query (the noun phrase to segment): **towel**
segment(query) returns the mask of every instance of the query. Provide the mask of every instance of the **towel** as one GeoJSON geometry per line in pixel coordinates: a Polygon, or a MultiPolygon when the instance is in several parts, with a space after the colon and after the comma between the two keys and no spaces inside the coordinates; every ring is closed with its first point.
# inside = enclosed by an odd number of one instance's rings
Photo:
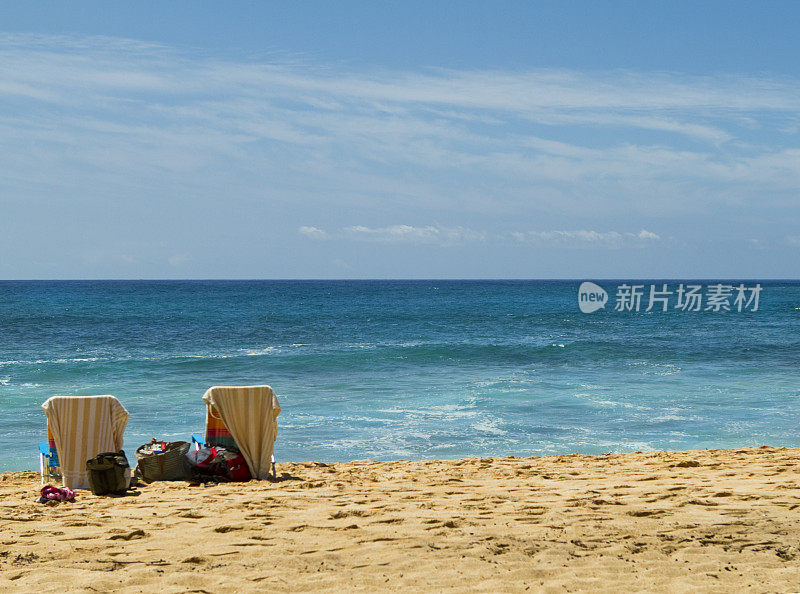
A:
{"type": "Polygon", "coordinates": [[[206,422],[205,439],[206,443],[216,446],[221,446],[225,448],[238,448],[234,439],[226,426],[221,419],[218,411],[211,406],[207,406],[206,422]]]}
{"type": "Polygon", "coordinates": [[[203,398],[208,408],[208,416],[221,420],[234,440],[245,459],[253,477],[259,479],[266,479],[269,474],[274,444],[277,436],[277,418],[281,410],[276,396],[270,385],[237,387],[215,386],[208,389],[203,398]]]}
{"type": "Polygon", "coordinates": [[[53,436],[61,468],[64,486],[73,489],[89,489],[85,466],[87,461],[100,453],[120,451],[123,445],[123,434],[129,418],[129,413],[114,396],[81,396],[75,397],[53,396],[42,405],[47,418],[49,433],[53,436]]]}

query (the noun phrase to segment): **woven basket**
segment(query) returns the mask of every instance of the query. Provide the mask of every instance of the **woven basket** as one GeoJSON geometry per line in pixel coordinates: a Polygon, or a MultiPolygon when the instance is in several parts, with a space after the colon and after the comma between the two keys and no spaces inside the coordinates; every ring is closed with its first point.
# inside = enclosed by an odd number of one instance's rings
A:
{"type": "Polygon", "coordinates": [[[141,453],[143,449],[151,445],[145,444],[136,449],[136,455],[138,462],[137,473],[145,482],[179,480],[187,480],[189,476],[185,460],[190,447],[189,442],[179,441],[166,444],[164,453],[141,453]]]}

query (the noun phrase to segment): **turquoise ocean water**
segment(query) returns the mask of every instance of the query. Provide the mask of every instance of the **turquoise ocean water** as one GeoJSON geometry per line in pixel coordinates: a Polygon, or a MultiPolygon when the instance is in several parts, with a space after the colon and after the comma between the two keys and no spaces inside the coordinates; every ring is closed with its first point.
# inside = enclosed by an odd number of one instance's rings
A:
{"type": "MultiPolygon", "coordinates": [[[[277,460],[415,459],[635,451],[761,445],[800,445],[800,282],[763,281],[758,311],[701,311],[661,310],[643,311],[614,312],[614,293],[622,281],[598,281],[610,294],[608,307],[587,315],[579,312],[577,281],[0,281],[0,471],[37,468],[36,442],[46,436],[42,402],[52,395],[114,394],[131,413],[125,447],[129,455],[149,438],[184,439],[204,428],[202,394],[210,385],[268,383],[276,390],[282,405],[276,454],[277,460]]],[[[680,281],[636,281],[676,289],[680,281]]]]}

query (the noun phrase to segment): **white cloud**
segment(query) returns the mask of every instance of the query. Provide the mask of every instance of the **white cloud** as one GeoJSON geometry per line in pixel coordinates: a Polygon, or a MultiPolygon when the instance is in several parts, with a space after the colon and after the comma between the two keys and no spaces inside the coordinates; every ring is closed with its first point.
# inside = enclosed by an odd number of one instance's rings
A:
{"type": "Polygon", "coordinates": [[[451,244],[484,240],[485,234],[461,227],[443,227],[435,225],[428,225],[423,227],[400,224],[391,226],[373,228],[362,226],[351,226],[343,229],[342,233],[345,238],[366,241],[371,241],[387,243],[426,243],[451,244]]]}
{"type": "Polygon", "coordinates": [[[377,241],[396,242],[400,241],[425,242],[438,238],[439,234],[439,230],[435,227],[431,226],[423,227],[417,227],[406,225],[394,225],[394,226],[379,228],[371,228],[363,226],[353,226],[345,228],[344,231],[349,236],[359,239],[365,239],[371,241],[377,241]]]}
{"type": "MultiPolygon", "coordinates": [[[[221,60],[158,45],[119,39],[0,35],[0,150],[0,189],[6,196],[86,196],[96,193],[131,200],[131,196],[161,194],[169,201],[172,187],[191,195],[262,197],[261,188],[269,188],[268,200],[314,210],[322,204],[350,213],[368,208],[396,217],[430,208],[429,221],[447,212],[514,215],[529,220],[542,212],[572,215],[634,213],[650,216],[716,212],[729,205],[767,209],[770,204],[793,200],[800,189],[800,138],[784,132],[796,127],[800,110],[800,80],[725,75],[700,77],[674,73],[616,71],[592,72],[542,69],[518,72],[461,70],[363,71],[287,59],[221,60]]],[[[460,228],[395,226],[337,232],[367,241],[432,243],[481,241],[482,233],[460,228]]],[[[619,242],[610,232],[586,231],[586,237],[551,231],[550,241],[619,242]]],[[[302,236],[324,239],[315,226],[299,229],[302,236]]],[[[641,241],[657,239],[640,233],[641,241]]]]}
{"type": "Polygon", "coordinates": [[[642,229],[636,235],[639,239],[650,240],[659,240],[660,236],[652,232],[642,229]]]}
{"type": "Polygon", "coordinates": [[[300,234],[312,239],[319,240],[323,240],[328,238],[328,234],[323,230],[313,226],[301,226],[298,230],[300,234]]]}
{"type": "Polygon", "coordinates": [[[659,235],[643,229],[637,233],[630,232],[582,230],[518,231],[496,232],[483,231],[459,227],[445,227],[437,225],[417,226],[400,224],[384,227],[370,227],[359,225],[345,227],[336,232],[330,232],[314,227],[300,227],[308,231],[302,234],[312,239],[329,239],[386,243],[407,243],[449,245],[471,243],[504,243],[509,240],[518,244],[535,244],[543,246],[604,247],[617,248],[627,246],[641,246],[661,239],[659,235]]]}
{"type": "Polygon", "coordinates": [[[637,233],[629,232],[582,230],[564,230],[517,232],[511,232],[511,237],[517,242],[544,246],[567,247],[594,247],[617,248],[628,246],[639,246],[646,242],[656,241],[660,239],[658,235],[643,229],[637,233]]]}

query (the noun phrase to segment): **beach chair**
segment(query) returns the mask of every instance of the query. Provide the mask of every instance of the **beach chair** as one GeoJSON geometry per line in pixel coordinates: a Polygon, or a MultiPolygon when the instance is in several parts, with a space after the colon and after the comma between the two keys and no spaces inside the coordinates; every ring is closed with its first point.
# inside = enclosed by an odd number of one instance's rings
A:
{"type": "Polygon", "coordinates": [[[48,425],[47,433],[48,437],[46,442],[39,442],[39,450],[41,483],[42,487],[49,481],[58,482],[62,482],[62,475],[61,471],[54,439],[48,425]]]}
{"type": "Polygon", "coordinates": [[[207,409],[205,435],[193,434],[192,440],[196,448],[207,446],[236,447],[243,455],[253,478],[267,479],[271,470],[273,478],[277,477],[273,452],[277,431],[277,418],[281,411],[276,395],[270,386],[215,386],[208,389],[203,397],[207,409]]]}
{"type": "Polygon", "coordinates": [[[54,396],[42,404],[47,419],[48,441],[39,443],[40,465],[42,485],[48,479],[60,479],[63,485],[72,489],[90,489],[86,472],[86,462],[100,453],[121,451],[123,444],[123,434],[129,418],[129,413],[114,396],[103,395],[101,396],[54,396]]]}

